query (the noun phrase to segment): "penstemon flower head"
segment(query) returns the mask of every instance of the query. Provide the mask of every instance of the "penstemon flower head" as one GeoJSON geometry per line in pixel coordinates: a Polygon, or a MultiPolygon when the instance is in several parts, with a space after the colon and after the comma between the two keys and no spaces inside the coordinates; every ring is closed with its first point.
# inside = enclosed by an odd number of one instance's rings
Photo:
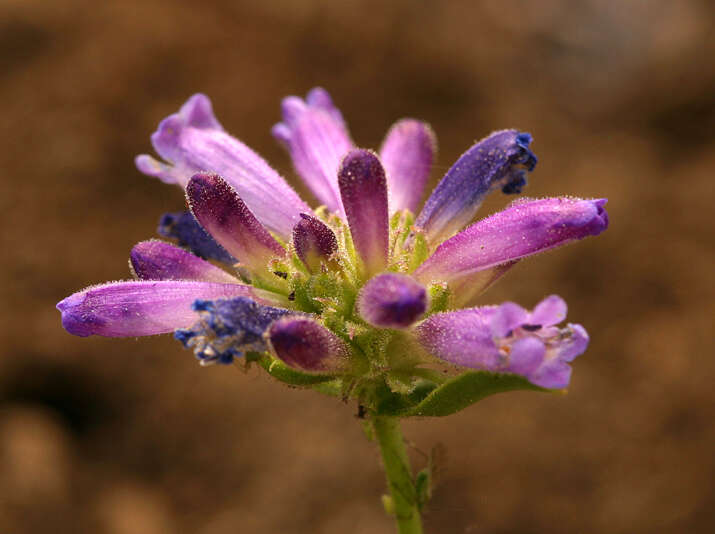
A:
{"type": "Polygon", "coordinates": [[[139,171],[184,188],[190,211],[164,215],[158,233],[179,243],[152,240],[141,242],[130,252],[130,264],[135,280],[92,286],[68,297],[58,304],[65,330],[79,336],[142,336],[172,332],[204,364],[230,364],[243,357],[247,364],[255,362],[280,381],[352,399],[377,416],[447,415],[491,393],[513,389],[565,389],[569,384],[572,360],[585,351],[589,338],[584,328],[576,324],[559,325],[566,317],[566,303],[557,296],[546,297],[531,312],[509,302],[496,306],[474,307],[475,299],[521,259],[604,231],[609,224],[604,199],[554,198],[517,200],[502,211],[470,224],[485,196],[496,189],[508,194],[520,193],[538,160],[530,149],[531,135],[515,130],[496,131],[475,144],[454,163],[420,209],[420,202],[436,152],[435,135],[427,124],[408,118],[393,125],[378,152],[355,147],[341,114],[325,90],[316,87],[304,99],[289,96],[282,103],[283,120],[273,128],[273,134],[288,150],[296,170],[322,205],[312,210],[260,156],[225,131],[214,115],[207,96],[194,94],[177,113],[163,120],[150,140],[163,162],[145,154],[135,158],[139,171]],[[446,366],[455,370],[450,374],[440,373],[446,366]]]}

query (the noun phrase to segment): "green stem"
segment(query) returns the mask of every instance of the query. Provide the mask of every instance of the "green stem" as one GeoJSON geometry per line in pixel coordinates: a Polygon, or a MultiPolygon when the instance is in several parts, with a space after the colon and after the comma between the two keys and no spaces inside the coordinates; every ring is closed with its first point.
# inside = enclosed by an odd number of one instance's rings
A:
{"type": "Polygon", "coordinates": [[[375,436],[379,445],[389,488],[391,495],[391,507],[397,523],[399,534],[423,534],[422,525],[415,486],[398,418],[392,417],[382,417],[374,416],[372,422],[375,436]]]}

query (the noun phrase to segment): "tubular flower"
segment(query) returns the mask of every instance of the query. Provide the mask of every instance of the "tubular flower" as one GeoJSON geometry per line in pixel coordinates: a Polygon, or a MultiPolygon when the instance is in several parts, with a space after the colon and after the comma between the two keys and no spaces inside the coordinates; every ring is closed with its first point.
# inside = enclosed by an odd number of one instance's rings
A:
{"type": "Polygon", "coordinates": [[[354,147],[343,118],[326,91],[316,87],[305,98],[287,97],[282,104],[283,121],[273,127],[273,134],[289,150],[295,169],[323,205],[312,211],[277,172],[249,148],[226,132],[214,116],[209,99],[195,94],[177,113],[162,121],[151,140],[163,162],[145,154],[136,158],[138,170],[184,188],[190,212],[165,214],[160,221],[159,234],[177,241],[178,245],[156,240],[140,242],[130,253],[130,268],[136,280],[92,286],[59,302],[64,327],[72,334],[115,337],[152,335],[174,331],[177,339],[194,350],[201,363],[232,363],[238,356],[259,364],[277,379],[296,385],[317,387],[357,398],[377,413],[438,414],[426,406],[464,376],[516,376],[529,387],[566,388],[570,377],[570,362],[585,350],[589,337],[580,325],[557,326],[566,316],[566,304],[557,296],[548,297],[530,313],[515,304],[459,309],[472,304],[474,299],[522,258],[603,232],[609,224],[604,199],[550,198],[520,199],[502,211],[472,224],[476,212],[488,192],[520,193],[536,163],[529,134],[515,130],[496,131],[469,148],[446,173],[418,213],[417,209],[436,151],[435,135],[427,124],[406,118],[392,126],[379,152],[354,147]],[[441,361],[453,364],[460,373],[446,379],[430,367],[441,361]]]}

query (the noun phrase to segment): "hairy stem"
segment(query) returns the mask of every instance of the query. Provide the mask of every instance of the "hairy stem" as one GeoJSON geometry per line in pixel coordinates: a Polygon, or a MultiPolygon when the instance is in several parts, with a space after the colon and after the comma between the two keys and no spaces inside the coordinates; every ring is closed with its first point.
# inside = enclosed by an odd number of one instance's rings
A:
{"type": "Polygon", "coordinates": [[[374,416],[372,420],[373,429],[380,448],[383,463],[391,496],[390,511],[394,512],[399,534],[423,534],[417,495],[398,418],[374,416]]]}

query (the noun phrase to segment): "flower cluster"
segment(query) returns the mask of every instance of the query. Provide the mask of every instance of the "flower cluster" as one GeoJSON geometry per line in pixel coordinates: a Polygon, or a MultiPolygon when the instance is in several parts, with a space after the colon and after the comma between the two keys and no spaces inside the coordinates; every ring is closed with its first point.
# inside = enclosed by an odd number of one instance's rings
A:
{"type": "Polygon", "coordinates": [[[139,171],[184,188],[190,212],[165,214],[158,233],[179,243],[151,240],[138,243],[131,252],[130,263],[135,280],[92,286],[58,303],[66,331],[79,336],[142,336],[171,332],[204,363],[232,363],[237,356],[259,362],[276,377],[278,368],[291,372],[293,384],[337,383],[344,396],[356,395],[370,406],[370,393],[386,388],[407,398],[428,382],[430,392],[443,381],[434,364],[447,361],[458,369],[517,375],[540,388],[565,388],[570,381],[570,361],[585,351],[589,338],[581,325],[556,326],[566,318],[566,303],[557,296],[547,297],[530,312],[512,303],[474,308],[475,299],[522,258],[603,232],[609,223],[603,200],[570,198],[520,199],[499,212],[470,225],[485,196],[496,188],[507,194],[520,193],[538,160],[530,149],[531,135],[513,129],[494,132],[468,149],[446,173],[420,210],[420,202],[436,152],[435,135],[427,124],[408,118],[393,125],[378,152],[355,147],[340,113],[325,90],[316,87],[304,99],[289,97],[282,102],[283,121],[273,127],[273,135],[287,148],[297,172],[322,205],[313,211],[259,155],[227,133],[216,119],[207,96],[194,94],[177,113],[163,120],[150,140],[163,162],[142,154],[135,159],[139,171]]]}

